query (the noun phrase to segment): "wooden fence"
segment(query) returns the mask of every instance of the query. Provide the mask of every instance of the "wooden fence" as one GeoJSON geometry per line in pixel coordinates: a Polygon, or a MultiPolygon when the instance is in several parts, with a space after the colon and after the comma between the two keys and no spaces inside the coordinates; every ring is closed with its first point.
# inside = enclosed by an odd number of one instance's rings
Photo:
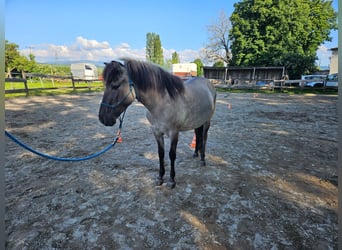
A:
{"type": "Polygon", "coordinates": [[[226,81],[217,79],[208,79],[217,87],[229,89],[252,90],[273,90],[271,91],[277,90],[281,91],[290,90],[298,91],[311,90],[317,90],[326,91],[330,90],[334,91],[338,91],[338,88],[336,87],[325,86],[325,84],[321,87],[309,87],[305,86],[305,82],[312,82],[312,80],[301,80],[303,79],[295,80],[277,80],[267,79],[258,82],[254,81],[249,82],[247,81],[238,81],[234,83],[230,81],[226,81]]]}
{"type": "Polygon", "coordinates": [[[69,88],[74,90],[88,88],[90,91],[93,87],[91,83],[95,81],[101,81],[101,79],[92,80],[92,81],[74,78],[71,76],[61,76],[41,74],[35,74],[29,73],[27,74],[26,75],[26,79],[22,78],[5,78],[5,84],[8,83],[23,83],[22,87],[17,88],[7,89],[5,87],[5,94],[14,93],[25,93],[27,97],[28,96],[30,91],[49,90],[64,89],[69,88]],[[41,83],[41,87],[37,88],[38,87],[30,88],[28,83],[31,82],[32,84],[32,78],[39,79],[40,83],[41,83]],[[66,82],[70,81],[70,86],[66,85],[62,87],[60,87],[56,86],[55,82],[58,81],[62,81],[60,80],[68,81],[66,82]],[[46,80],[51,81],[52,85],[52,87],[46,87],[45,88],[43,79],[46,80]],[[84,82],[88,83],[87,86],[81,85],[83,86],[77,86],[77,83],[81,83],[79,82],[84,82]]]}

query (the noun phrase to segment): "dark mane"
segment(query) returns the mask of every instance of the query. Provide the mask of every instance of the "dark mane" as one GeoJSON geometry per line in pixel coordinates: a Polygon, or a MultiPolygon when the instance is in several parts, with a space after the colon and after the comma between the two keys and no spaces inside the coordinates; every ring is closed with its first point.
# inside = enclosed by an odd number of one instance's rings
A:
{"type": "Polygon", "coordinates": [[[125,64],[128,74],[129,78],[143,91],[150,89],[155,89],[158,93],[163,94],[165,93],[165,89],[171,98],[176,98],[175,97],[184,93],[185,89],[183,81],[178,77],[151,63],[147,62],[125,59],[125,64]]]}

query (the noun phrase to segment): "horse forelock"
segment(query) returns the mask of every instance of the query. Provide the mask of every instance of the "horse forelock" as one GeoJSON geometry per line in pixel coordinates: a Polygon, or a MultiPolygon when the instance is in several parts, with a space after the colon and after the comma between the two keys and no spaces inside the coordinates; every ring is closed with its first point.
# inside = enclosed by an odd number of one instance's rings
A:
{"type": "Polygon", "coordinates": [[[128,74],[130,78],[139,89],[143,91],[147,91],[152,89],[156,91],[162,95],[165,94],[165,89],[172,99],[173,98],[184,93],[185,87],[183,81],[178,77],[151,63],[147,62],[132,60],[126,60],[125,63],[128,74]]]}
{"type": "Polygon", "coordinates": [[[112,82],[117,82],[122,76],[124,71],[122,66],[120,63],[113,61],[110,63],[106,64],[102,74],[104,81],[108,84],[110,84],[112,82]]]}

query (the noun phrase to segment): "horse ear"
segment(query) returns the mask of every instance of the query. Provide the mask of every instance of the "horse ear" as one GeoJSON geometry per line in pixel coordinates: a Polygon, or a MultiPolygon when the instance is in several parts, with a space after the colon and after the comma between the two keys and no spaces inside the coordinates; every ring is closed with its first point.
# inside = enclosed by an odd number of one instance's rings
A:
{"type": "Polygon", "coordinates": [[[113,59],[111,63],[117,63],[121,65],[121,66],[125,66],[124,65],[122,62],[114,60],[113,59]]]}
{"type": "Polygon", "coordinates": [[[113,64],[117,63],[121,66],[124,67],[125,65],[120,61],[114,60],[113,59],[111,63],[113,64]]]}
{"type": "Polygon", "coordinates": [[[106,62],[103,63],[106,65],[108,65],[108,63],[106,62]]]}

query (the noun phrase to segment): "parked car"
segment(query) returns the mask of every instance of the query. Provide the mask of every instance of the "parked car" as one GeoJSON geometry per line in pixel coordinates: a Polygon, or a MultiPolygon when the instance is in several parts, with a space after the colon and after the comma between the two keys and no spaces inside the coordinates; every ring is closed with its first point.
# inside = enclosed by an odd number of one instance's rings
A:
{"type": "Polygon", "coordinates": [[[325,83],[325,87],[332,88],[337,88],[338,86],[338,73],[334,73],[336,74],[331,74],[327,76],[325,83]]]}
{"type": "Polygon", "coordinates": [[[323,87],[327,77],[326,75],[302,75],[301,80],[305,80],[303,81],[302,82],[302,86],[307,87],[323,87]]]}

